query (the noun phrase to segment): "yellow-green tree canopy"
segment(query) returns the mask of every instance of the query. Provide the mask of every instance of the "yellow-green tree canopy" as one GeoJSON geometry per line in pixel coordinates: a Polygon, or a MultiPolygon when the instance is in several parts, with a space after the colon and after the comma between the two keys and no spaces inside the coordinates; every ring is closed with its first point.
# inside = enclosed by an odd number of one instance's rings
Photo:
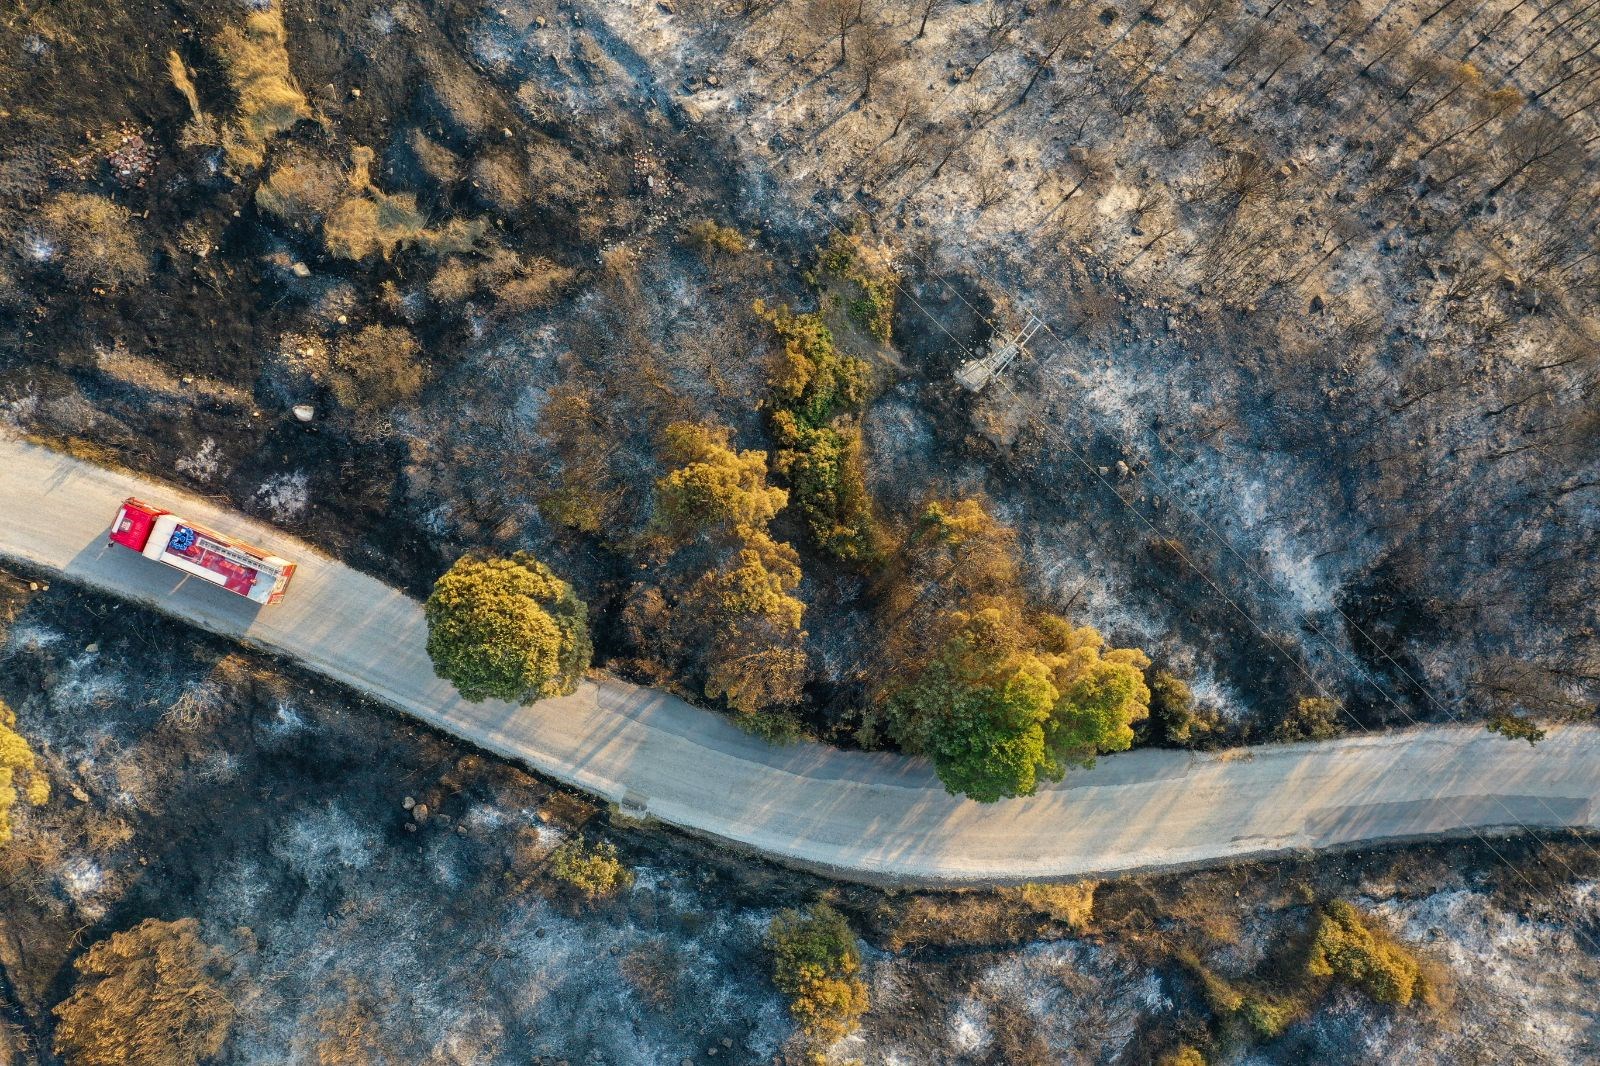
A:
{"type": "Polygon", "coordinates": [[[805,604],[792,594],[802,578],[798,556],[789,544],[773,541],[765,531],[753,531],[727,563],[704,573],[686,597],[689,610],[712,624],[713,636],[707,647],[707,696],[725,699],[730,707],[748,715],[770,706],[791,704],[798,701],[808,662],[801,644],[805,636],[801,626],[805,604]]]}
{"type": "Polygon", "coordinates": [[[1147,716],[1151,697],[1143,673],[1150,661],[1135,649],[1110,649],[1099,632],[1029,608],[1020,589],[1013,534],[973,499],[930,503],[907,540],[900,572],[884,599],[898,622],[889,637],[889,675],[881,688],[890,735],[907,751],[929,755],[947,789],[985,802],[1033,793],[1041,782],[1059,780],[1069,765],[1089,765],[1097,754],[1125,750],[1133,744],[1133,724],[1147,716]]]}
{"type": "Polygon", "coordinates": [[[220,953],[200,940],[195,919],[167,922],[151,919],[94,945],[75,965],[77,977],[72,995],[55,1009],[59,1023],[55,1039],[56,1053],[75,1066],[191,1066],[218,1054],[231,1030],[234,1008],[216,978],[223,964],[220,953]]]}
{"type": "Polygon", "coordinates": [[[812,428],[824,426],[837,414],[859,411],[865,404],[870,388],[870,367],[860,358],[839,352],[828,327],[816,313],[795,315],[784,304],[770,309],[758,301],[753,310],[769,321],[783,343],[772,368],[771,381],[777,403],[802,426],[812,428]]]}
{"type": "Polygon", "coordinates": [[[438,579],[424,609],[429,628],[427,649],[438,676],[452,682],[464,698],[474,702],[492,698],[522,702],[572,693],[590,662],[592,650],[587,621],[587,609],[568,584],[527,553],[519,552],[508,558],[463,557],[438,579]]]}
{"type": "Polygon", "coordinates": [[[1319,917],[1307,959],[1306,970],[1312,976],[1336,978],[1358,987],[1377,1002],[1406,1006],[1427,993],[1426,981],[1416,958],[1382,931],[1373,929],[1354,906],[1344,901],[1333,901],[1326,905],[1319,917]]]}
{"type": "Polygon", "coordinates": [[[31,805],[40,806],[48,800],[50,793],[48,780],[38,766],[35,755],[25,739],[15,731],[16,715],[4,702],[0,702],[0,845],[8,844],[12,840],[11,810],[19,798],[25,798],[31,805]]]}
{"type": "Polygon", "coordinates": [[[698,641],[698,657],[706,673],[705,695],[726,700],[728,706],[746,716],[798,701],[806,670],[802,602],[791,594],[802,578],[797,554],[790,545],[772,539],[766,526],[787,501],[787,492],[767,485],[767,455],[760,451],[734,452],[725,427],[679,422],[667,426],[660,454],[670,470],[657,481],[657,524],[700,573],[681,593],[680,614],[698,641]]]}
{"type": "Polygon", "coordinates": [[[877,561],[880,536],[865,479],[860,419],[871,385],[869,366],[860,358],[840,352],[820,314],[792,314],[785,305],[770,310],[758,300],[754,309],[771,323],[782,344],[773,361],[771,371],[771,428],[778,447],[773,468],[788,480],[796,503],[818,548],[843,561],[864,565],[877,561]]]}
{"type": "Polygon", "coordinates": [[[804,1033],[813,1040],[828,1044],[852,1032],[869,1006],[868,988],[860,975],[860,955],[856,940],[844,917],[828,905],[819,903],[804,911],[784,909],[773,918],[766,941],[773,955],[773,981],[790,999],[791,1012],[804,1033]]]}
{"type": "Polygon", "coordinates": [[[741,531],[762,529],[787,502],[786,491],[766,485],[766,453],[753,450],[735,452],[729,445],[729,432],[723,427],[677,421],[665,428],[661,458],[672,469],[657,482],[658,520],[670,535],[683,540],[705,531],[716,530],[743,535],[741,531]]]}
{"type": "Polygon", "coordinates": [[[1133,648],[1108,650],[1101,635],[1090,627],[1073,627],[1050,615],[1038,618],[1032,626],[1018,624],[999,606],[987,606],[955,616],[955,629],[935,658],[891,698],[889,725],[896,739],[907,750],[928,755],[946,788],[984,802],[1034,793],[1040,782],[1060,780],[1068,765],[1089,765],[1097,753],[1126,750],[1133,742],[1132,724],[1147,715],[1149,695],[1142,672],[1149,660],[1133,648]]]}

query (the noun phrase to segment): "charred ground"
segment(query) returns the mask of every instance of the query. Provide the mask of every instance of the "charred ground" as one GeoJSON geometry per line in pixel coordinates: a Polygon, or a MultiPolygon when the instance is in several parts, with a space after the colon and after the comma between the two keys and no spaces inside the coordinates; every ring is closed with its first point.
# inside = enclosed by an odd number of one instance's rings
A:
{"type": "Polygon", "coordinates": [[[309,678],[143,611],[29,574],[0,575],[0,692],[39,751],[55,792],[47,806],[18,814],[16,841],[0,857],[0,977],[12,1054],[21,1062],[52,1062],[53,1009],[74,990],[73,964],[94,944],[147,920],[198,919],[199,934],[228,958],[221,984],[235,1014],[220,1062],[767,1062],[802,1059],[760,937],[776,908],[829,899],[864,938],[873,1009],[833,1056],[877,1063],[1145,1063],[1187,1044],[1217,1062],[1365,1062],[1386,1056],[1420,1063],[1571,1062],[1593,1054],[1596,1036],[1587,1003],[1597,971],[1593,844],[1573,837],[1392,849],[1081,886],[961,893],[888,892],[821,881],[651,828],[620,825],[586,801],[309,678]],[[1438,992],[1433,1006],[1378,1006],[1350,988],[1310,988],[1299,975],[1307,931],[1324,901],[1352,898],[1423,961],[1438,992]],[[616,844],[635,881],[612,899],[588,904],[551,873],[551,851],[576,835],[616,844]],[[1288,1007],[1276,1035],[1263,1035],[1233,999],[1288,1007]]]}

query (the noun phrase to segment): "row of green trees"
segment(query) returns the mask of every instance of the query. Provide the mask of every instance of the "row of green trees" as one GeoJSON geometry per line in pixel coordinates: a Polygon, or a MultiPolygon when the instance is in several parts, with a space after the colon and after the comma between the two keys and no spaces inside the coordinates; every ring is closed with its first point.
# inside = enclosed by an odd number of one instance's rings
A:
{"type": "MultiPolygon", "coordinates": [[[[1021,590],[1013,535],[974,499],[930,502],[901,546],[882,596],[889,633],[868,722],[908,752],[928,755],[947,789],[984,801],[1027,795],[1101,753],[1125,750],[1133,744],[1133,725],[1149,712],[1148,659],[1138,650],[1111,648],[1098,632],[1031,606],[1021,590]]],[[[657,531],[666,552],[683,557],[675,570],[694,575],[677,591],[683,608],[708,650],[704,692],[745,716],[799,701],[806,668],[799,560],[791,545],[773,539],[767,526],[788,498],[766,481],[764,453],[733,450],[725,430],[675,422],[662,448],[671,469],[657,481],[657,531]]],[[[437,670],[468,699],[532,700],[570,693],[591,658],[586,610],[569,585],[523,552],[506,559],[463,558],[439,580],[426,605],[430,654],[437,670]]]]}

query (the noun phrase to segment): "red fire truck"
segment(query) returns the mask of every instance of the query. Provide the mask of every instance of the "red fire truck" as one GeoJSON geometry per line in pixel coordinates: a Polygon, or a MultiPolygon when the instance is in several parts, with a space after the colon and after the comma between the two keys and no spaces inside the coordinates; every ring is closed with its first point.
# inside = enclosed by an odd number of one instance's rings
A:
{"type": "Polygon", "coordinates": [[[294,563],[181,518],[130,496],[121,504],[110,531],[110,541],[264,605],[280,602],[296,568],[294,563]]]}

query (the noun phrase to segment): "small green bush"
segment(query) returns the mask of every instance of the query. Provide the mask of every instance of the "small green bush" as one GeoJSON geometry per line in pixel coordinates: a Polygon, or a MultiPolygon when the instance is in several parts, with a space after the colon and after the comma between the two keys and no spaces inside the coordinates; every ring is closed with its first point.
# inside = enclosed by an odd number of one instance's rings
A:
{"type": "Polygon", "coordinates": [[[686,231],[686,240],[708,260],[717,254],[736,255],[748,250],[749,244],[744,235],[734,227],[721,225],[711,220],[704,220],[691,225],[686,231]]]}
{"type": "Polygon", "coordinates": [[[1238,1012],[1240,1017],[1256,1036],[1264,1040],[1275,1040],[1283,1034],[1300,1013],[1293,1004],[1252,996],[1245,996],[1238,1012]]]}
{"type": "Polygon", "coordinates": [[[631,886],[635,875],[619,859],[614,845],[604,841],[589,845],[580,834],[562,843],[551,853],[549,861],[551,875],[564,884],[579,892],[591,902],[614,894],[631,886]]]}
{"type": "Polygon", "coordinates": [[[898,278],[883,255],[874,253],[858,238],[836,232],[819,255],[819,267],[853,288],[855,294],[848,299],[847,312],[852,320],[881,344],[889,344],[891,337],[898,278]]]}
{"type": "Polygon", "coordinates": [[[741,714],[736,719],[736,723],[747,732],[775,745],[783,745],[795,743],[806,736],[805,726],[796,713],[785,707],[765,710],[757,710],[741,714]]]}
{"type": "Polygon", "coordinates": [[[860,975],[861,965],[856,939],[844,917],[826,904],[818,903],[805,911],[783,910],[773,918],[766,940],[773,956],[773,979],[778,988],[790,998],[790,1009],[803,1032],[815,1042],[831,1043],[854,1031],[869,1006],[868,988],[860,975]]]}
{"type": "Polygon", "coordinates": [[[785,410],[773,415],[774,431],[780,445],[774,464],[776,470],[789,479],[793,494],[816,546],[844,562],[866,562],[875,558],[879,550],[878,535],[865,478],[860,427],[851,423],[812,429],[799,427],[785,410]]]}
{"type": "Polygon", "coordinates": [[[1545,737],[1546,732],[1533,720],[1509,713],[1500,713],[1491,718],[1485,727],[1491,732],[1497,733],[1511,739],[1526,740],[1532,747],[1545,737]]]}
{"type": "Polygon", "coordinates": [[[1293,707],[1275,729],[1274,739],[1284,742],[1309,741],[1323,741],[1336,738],[1343,732],[1340,720],[1344,707],[1338,700],[1325,697],[1302,697],[1297,700],[1293,707]]]}
{"type": "Polygon", "coordinates": [[[1344,901],[1333,901],[1325,907],[1316,927],[1306,965],[1306,972],[1315,977],[1333,977],[1361,989],[1376,1002],[1406,1006],[1425,994],[1427,986],[1418,960],[1384,931],[1372,928],[1355,907],[1344,901]]]}

